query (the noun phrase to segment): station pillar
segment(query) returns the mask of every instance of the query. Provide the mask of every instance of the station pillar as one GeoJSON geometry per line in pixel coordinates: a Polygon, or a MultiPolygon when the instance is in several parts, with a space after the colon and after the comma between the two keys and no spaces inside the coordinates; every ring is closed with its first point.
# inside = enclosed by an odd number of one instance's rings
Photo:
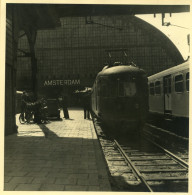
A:
{"type": "Polygon", "coordinates": [[[37,61],[35,53],[35,45],[37,33],[37,30],[34,28],[30,28],[30,26],[27,28],[25,28],[25,32],[28,40],[30,50],[31,62],[31,69],[32,75],[31,73],[32,81],[32,89],[36,100],[37,96],[37,61]]]}

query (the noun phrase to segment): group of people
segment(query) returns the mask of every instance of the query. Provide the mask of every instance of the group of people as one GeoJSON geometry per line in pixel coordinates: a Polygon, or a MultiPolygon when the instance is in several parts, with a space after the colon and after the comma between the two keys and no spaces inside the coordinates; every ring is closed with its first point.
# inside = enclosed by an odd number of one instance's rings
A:
{"type": "MultiPolygon", "coordinates": [[[[81,101],[81,104],[83,108],[84,112],[84,119],[90,119],[90,112],[91,108],[90,103],[90,93],[83,93],[79,92],[81,93],[80,97],[81,101]]],[[[69,119],[69,114],[68,109],[69,103],[68,96],[63,95],[65,96],[61,96],[58,98],[60,107],[62,108],[64,117],[65,119],[69,119]]]]}
{"type": "Polygon", "coordinates": [[[47,101],[43,98],[39,100],[35,100],[34,96],[32,92],[28,92],[24,91],[21,97],[21,118],[23,121],[25,120],[29,123],[32,118],[35,123],[41,123],[43,119],[43,121],[47,121],[46,111],[45,111],[47,107],[46,102],[47,101]]]}
{"type": "MultiPolygon", "coordinates": [[[[41,123],[41,120],[43,116],[43,120],[47,120],[46,115],[47,114],[41,114],[41,110],[43,110],[43,108],[47,108],[45,97],[40,100],[35,101],[33,93],[30,94],[25,91],[24,91],[21,97],[21,116],[22,120],[26,119],[26,120],[30,117],[28,117],[31,113],[32,112],[34,116],[34,122],[39,123],[41,123]]],[[[90,112],[91,108],[90,103],[90,92],[86,91],[78,91],[79,95],[80,93],[81,104],[83,108],[84,112],[84,119],[90,119],[90,112]]],[[[69,104],[69,100],[67,95],[60,95],[58,98],[58,106],[63,109],[63,114],[65,119],[69,119],[69,113],[68,108],[69,104]]]]}

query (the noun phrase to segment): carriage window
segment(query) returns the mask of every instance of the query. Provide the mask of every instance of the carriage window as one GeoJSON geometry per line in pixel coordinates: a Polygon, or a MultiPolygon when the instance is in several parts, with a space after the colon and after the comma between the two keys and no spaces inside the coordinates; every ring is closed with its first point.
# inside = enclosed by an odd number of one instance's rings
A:
{"type": "Polygon", "coordinates": [[[154,83],[150,83],[150,87],[149,85],[150,89],[150,95],[154,95],[154,83]]]}
{"type": "Polygon", "coordinates": [[[161,94],[160,81],[156,81],[155,84],[155,94],[160,95],[161,94]]]}
{"type": "Polygon", "coordinates": [[[136,86],[134,82],[121,82],[120,80],[119,85],[119,96],[123,97],[124,96],[129,97],[127,96],[131,97],[135,95],[136,93],[136,86]]]}
{"type": "Polygon", "coordinates": [[[183,92],[183,75],[178,75],[176,76],[175,77],[175,92],[183,92]]]}
{"type": "Polygon", "coordinates": [[[189,71],[186,75],[186,90],[189,91],[189,71]]]}

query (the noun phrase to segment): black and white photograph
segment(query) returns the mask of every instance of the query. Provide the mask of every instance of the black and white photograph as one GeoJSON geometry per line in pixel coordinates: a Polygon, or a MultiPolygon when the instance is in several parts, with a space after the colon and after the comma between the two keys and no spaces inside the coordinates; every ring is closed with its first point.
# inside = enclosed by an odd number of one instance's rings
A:
{"type": "Polygon", "coordinates": [[[1,77],[1,146],[2,163],[0,172],[2,180],[2,193],[11,193],[27,191],[32,193],[55,192],[61,193],[78,192],[109,192],[144,193],[148,192],[161,193],[191,193],[190,184],[190,121],[189,96],[190,90],[190,39],[191,23],[190,2],[186,0],[170,1],[135,1],[129,0],[116,2],[104,1],[84,1],[78,2],[37,0],[25,1],[1,0],[1,6],[0,19],[1,67],[0,71],[1,77]]]}

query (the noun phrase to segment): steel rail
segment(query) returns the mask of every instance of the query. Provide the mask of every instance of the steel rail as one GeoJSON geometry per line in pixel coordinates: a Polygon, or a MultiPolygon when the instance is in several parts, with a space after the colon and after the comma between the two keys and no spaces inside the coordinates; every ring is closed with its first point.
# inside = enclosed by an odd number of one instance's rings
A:
{"type": "Polygon", "coordinates": [[[153,191],[149,185],[148,184],[144,177],[142,175],[136,167],[135,167],[130,159],[121,147],[115,139],[114,141],[119,150],[126,160],[131,167],[138,177],[147,188],[147,189],[149,192],[153,192],[153,191]]]}
{"type": "MultiPolygon", "coordinates": [[[[178,135],[177,135],[174,133],[160,127],[156,126],[152,124],[146,123],[145,125],[147,126],[161,131],[164,132],[169,133],[167,134],[171,135],[175,137],[179,137],[178,138],[183,140],[183,141],[187,142],[190,140],[188,138],[178,135]]],[[[147,133],[149,133],[148,131],[147,133]]]]}
{"type": "Polygon", "coordinates": [[[152,141],[145,137],[144,136],[145,139],[153,144],[157,147],[161,149],[163,151],[175,161],[180,164],[180,165],[188,170],[188,166],[189,166],[187,162],[183,160],[179,157],[175,155],[169,151],[158,144],[152,141]]]}

